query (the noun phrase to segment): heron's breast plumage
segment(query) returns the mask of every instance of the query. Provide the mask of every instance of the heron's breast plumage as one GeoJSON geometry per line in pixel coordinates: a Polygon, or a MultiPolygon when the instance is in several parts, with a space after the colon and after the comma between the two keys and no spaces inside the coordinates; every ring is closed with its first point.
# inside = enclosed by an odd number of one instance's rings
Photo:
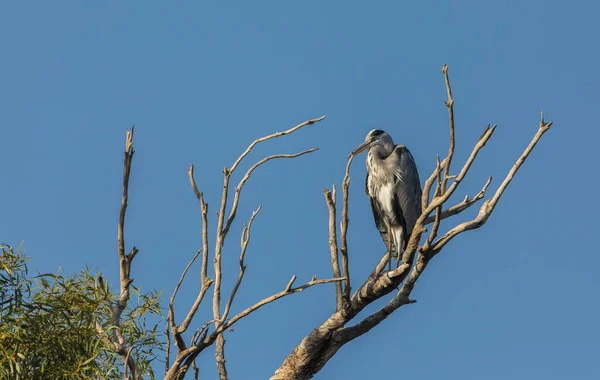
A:
{"type": "Polygon", "coordinates": [[[368,193],[371,198],[374,198],[379,205],[384,214],[384,218],[389,222],[393,219],[395,219],[393,209],[395,187],[394,174],[386,171],[383,166],[375,164],[374,160],[377,160],[370,151],[367,156],[367,169],[369,173],[367,184],[368,193]]]}

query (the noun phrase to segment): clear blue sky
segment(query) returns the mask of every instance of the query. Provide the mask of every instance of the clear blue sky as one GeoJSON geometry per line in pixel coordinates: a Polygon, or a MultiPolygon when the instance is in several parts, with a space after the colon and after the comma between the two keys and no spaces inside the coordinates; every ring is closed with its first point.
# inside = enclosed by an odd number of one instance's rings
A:
{"type": "MultiPolygon", "coordinates": [[[[224,249],[224,289],[230,289],[237,274],[240,228],[253,209],[262,204],[247,255],[248,271],[233,313],[282,288],[294,272],[300,281],[331,276],[323,188],[341,182],[346,156],[374,126],[389,131],[396,141],[410,147],[424,179],[433,168],[436,155],[447,151],[447,116],[441,64],[449,63],[456,105],[457,139],[456,163],[462,162],[487,123],[498,124],[497,131],[455,197],[476,193],[489,175],[493,175],[492,191],[536,131],[541,109],[554,124],[503,197],[485,228],[460,236],[432,263],[412,294],[420,302],[401,309],[372,332],[344,347],[315,379],[380,379],[396,366],[404,379],[599,379],[600,321],[597,237],[597,166],[598,50],[597,4],[592,2],[536,1],[356,2],[238,2],[226,5],[203,2],[168,3],[78,2],[3,3],[0,7],[0,140],[2,144],[0,202],[0,240],[15,245],[23,240],[33,268],[51,272],[61,265],[69,274],[91,264],[115,282],[117,275],[116,235],[125,130],[135,123],[137,136],[125,244],[141,248],[133,268],[135,284],[170,294],[183,268],[200,244],[198,207],[185,174],[189,163],[196,164],[198,184],[210,205],[212,237],[222,178],[221,173],[254,138],[317,116],[328,115],[325,122],[255,150],[240,169],[269,154],[321,147],[317,153],[291,161],[270,162],[253,175],[244,192],[238,220],[224,249]]],[[[312,289],[265,308],[238,324],[227,336],[228,368],[232,379],[267,379],[301,338],[333,312],[333,286],[312,289]]],[[[351,271],[356,284],[366,276],[384,249],[373,223],[363,184],[365,169],[362,157],[352,169],[350,238],[351,271]]],[[[199,274],[195,269],[179,294],[179,316],[196,295],[199,274]]],[[[216,378],[212,349],[200,358],[202,378],[216,378]]],[[[195,322],[197,327],[211,318],[208,303],[195,322]]]]}

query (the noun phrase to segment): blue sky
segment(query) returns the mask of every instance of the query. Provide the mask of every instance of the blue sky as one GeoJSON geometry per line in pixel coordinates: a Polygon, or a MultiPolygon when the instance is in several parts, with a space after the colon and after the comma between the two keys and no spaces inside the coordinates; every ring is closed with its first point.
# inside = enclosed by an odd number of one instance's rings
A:
{"type": "MultiPolygon", "coordinates": [[[[61,265],[69,273],[91,264],[115,282],[118,273],[116,238],[125,129],[137,125],[125,244],[141,249],[132,270],[136,285],[170,294],[183,268],[201,243],[199,209],[186,175],[187,165],[195,163],[198,184],[210,205],[211,237],[214,233],[224,165],[230,165],[253,138],[290,127],[306,119],[327,115],[327,119],[294,135],[266,143],[251,153],[234,180],[253,162],[271,153],[290,153],[317,146],[319,152],[290,161],[270,162],[254,174],[246,187],[231,238],[224,247],[224,290],[230,289],[236,277],[240,227],[260,203],[264,207],[255,222],[247,257],[248,271],[232,313],[282,289],[293,273],[302,281],[330,277],[326,209],[322,189],[342,180],[345,158],[371,128],[382,128],[411,149],[423,178],[433,169],[436,155],[447,151],[447,116],[441,64],[449,64],[456,106],[457,140],[456,164],[463,162],[487,123],[499,127],[455,197],[476,193],[491,174],[493,191],[536,131],[541,110],[554,124],[516,177],[484,229],[457,237],[431,264],[412,293],[419,303],[402,308],[376,329],[343,348],[315,379],[374,379],[387,377],[391,368],[400,368],[401,377],[416,379],[594,379],[600,376],[597,358],[600,342],[596,236],[598,224],[596,151],[599,134],[595,121],[598,104],[598,5],[588,2],[528,1],[485,2],[469,1],[427,2],[228,2],[128,3],[112,1],[67,3],[3,3],[0,7],[0,140],[2,144],[0,202],[0,241],[16,245],[23,240],[33,268],[51,272],[61,265]]],[[[295,295],[263,309],[239,323],[227,337],[228,368],[232,379],[267,379],[301,338],[333,312],[333,286],[323,286],[295,295]]],[[[373,223],[363,184],[365,169],[362,156],[352,168],[349,244],[353,279],[357,285],[369,272],[384,248],[373,223]]],[[[199,272],[194,270],[179,293],[179,316],[195,298],[199,272]]],[[[216,378],[212,349],[200,358],[201,378],[216,378]]],[[[195,320],[196,327],[211,318],[208,302],[195,320]]]]}

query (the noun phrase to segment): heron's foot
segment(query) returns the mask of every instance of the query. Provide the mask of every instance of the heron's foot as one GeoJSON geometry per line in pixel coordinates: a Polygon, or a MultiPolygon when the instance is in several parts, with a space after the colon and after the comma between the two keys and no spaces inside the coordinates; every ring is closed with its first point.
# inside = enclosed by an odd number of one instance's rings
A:
{"type": "Polygon", "coordinates": [[[373,272],[369,275],[368,280],[369,282],[372,281],[376,280],[379,275],[373,272]]]}

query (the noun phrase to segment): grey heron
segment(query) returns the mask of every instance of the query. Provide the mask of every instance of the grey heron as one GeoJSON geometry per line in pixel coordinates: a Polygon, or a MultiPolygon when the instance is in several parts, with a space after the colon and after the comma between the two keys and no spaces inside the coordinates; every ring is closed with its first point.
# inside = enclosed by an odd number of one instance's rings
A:
{"type": "Polygon", "coordinates": [[[404,145],[395,145],[391,136],[382,130],[374,129],[367,134],[364,142],[353,151],[349,157],[368,149],[366,162],[367,172],[365,190],[369,197],[375,223],[392,258],[399,262],[417,220],[421,214],[421,200],[422,190],[418,172],[413,156],[404,145]]]}

